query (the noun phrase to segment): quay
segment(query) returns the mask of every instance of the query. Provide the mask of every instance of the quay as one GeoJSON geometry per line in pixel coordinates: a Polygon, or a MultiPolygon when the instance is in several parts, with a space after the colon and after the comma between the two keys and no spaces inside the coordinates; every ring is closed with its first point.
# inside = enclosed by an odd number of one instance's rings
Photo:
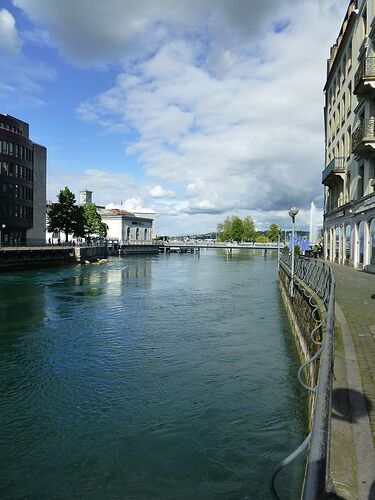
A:
{"type": "Polygon", "coordinates": [[[303,442],[281,462],[274,469],[270,486],[273,498],[278,498],[275,480],[277,473],[308,447],[305,479],[301,498],[305,500],[315,500],[328,497],[349,500],[375,500],[375,309],[372,301],[375,300],[375,280],[373,275],[347,266],[328,263],[320,259],[307,259],[299,256],[295,260],[295,274],[291,273],[291,255],[281,255],[279,263],[279,281],[280,289],[302,364],[298,372],[298,379],[308,391],[309,423],[308,434],[303,442]]]}
{"type": "Polygon", "coordinates": [[[37,267],[46,267],[97,261],[107,257],[107,249],[105,245],[96,246],[48,245],[43,245],[41,246],[6,246],[0,247],[0,271],[6,271],[22,269],[33,269],[37,267]]]}
{"type": "Polygon", "coordinates": [[[336,297],[335,312],[336,316],[334,376],[332,398],[332,409],[331,476],[336,494],[342,499],[375,499],[375,327],[375,276],[346,266],[330,264],[335,276],[336,286],[336,297]]]}

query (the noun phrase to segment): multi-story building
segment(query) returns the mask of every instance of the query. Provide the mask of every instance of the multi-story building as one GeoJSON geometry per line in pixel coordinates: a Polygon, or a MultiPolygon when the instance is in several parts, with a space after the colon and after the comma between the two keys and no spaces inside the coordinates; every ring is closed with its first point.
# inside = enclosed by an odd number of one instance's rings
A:
{"type": "Polygon", "coordinates": [[[45,242],[46,217],[45,213],[46,197],[46,148],[33,142],[29,138],[29,124],[6,114],[0,114],[0,229],[1,233],[0,244],[37,244],[45,242]]]}
{"type": "Polygon", "coordinates": [[[350,2],[336,42],[331,48],[327,66],[327,79],[325,87],[325,167],[322,177],[324,188],[324,239],[325,257],[331,261],[353,266],[357,268],[375,272],[375,85],[375,0],[354,0],[350,2]]]}

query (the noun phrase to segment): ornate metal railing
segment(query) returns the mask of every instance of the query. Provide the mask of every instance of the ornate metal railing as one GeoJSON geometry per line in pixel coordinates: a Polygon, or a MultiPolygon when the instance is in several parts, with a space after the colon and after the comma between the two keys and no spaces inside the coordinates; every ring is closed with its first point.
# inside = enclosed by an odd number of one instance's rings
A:
{"type": "Polygon", "coordinates": [[[370,140],[375,140],[375,133],[374,135],[375,129],[374,125],[375,123],[375,119],[373,118],[361,120],[360,124],[357,127],[352,134],[352,152],[355,152],[356,148],[367,138],[370,140]]]}
{"type": "MultiPolygon", "coordinates": [[[[311,430],[299,447],[278,465],[274,469],[270,483],[270,488],[273,498],[280,499],[275,488],[275,478],[279,471],[309,447],[303,489],[301,498],[305,500],[316,500],[325,498],[328,483],[329,471],[330,428],[331,414],[334,332],[334,314],[335,284],[332,270],[324,261],[302,257],[295,257],[294,276],[294,286],[300,290],[308,299],[312,310],[312,316],[317,325],[310,330],[311,340],[318,348],[314,354],[301,366],[298,372],[298,377],[303,386],[315,395],[311,430]],[[311,388],[301,379],[301,374],[304,369],[319,358],[319,371],[316,385],[311,388]],[[316,332],[324,326],[324,334],[322,339],[316,332]],[[325,317],[321,318],[321,313],[317,314],[318,309],[325,310],[325,317]]],[[[280,257],[280,268],[291,279],[291,256],[283,253],[280,257]]]]}
{"type": "Polygon", "coordinates": [[[365,78],[375,78],[375,57],[367,57],[363,59],[363,60],[360,64],[355,74],[354,79],[354,90],[355,90],[360,81],[365,78]]]}
{"type": "Polygon", "coordinates": [[[344,157],[336,157],[331,160],[331,161],[325,168],[322,174],[322,180],[323,184],[327,177],[333,173],[343,173],[345,172],[344,157]]]}

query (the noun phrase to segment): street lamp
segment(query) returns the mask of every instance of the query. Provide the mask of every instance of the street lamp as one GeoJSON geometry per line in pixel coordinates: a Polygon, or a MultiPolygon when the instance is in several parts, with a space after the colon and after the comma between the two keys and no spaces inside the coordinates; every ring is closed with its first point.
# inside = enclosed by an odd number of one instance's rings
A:
{"type": "Polygon", "coordinates": [[[293,297],[294,293],[293,281],[294,279],[294,249],[295,229],[295,218],[297,215],[299,211],[299,209],[295,207],[292,207],[289,211],[289,215],[292,219],[292,250],[291,269],[291,273],[290,292],[290,296],[293,297]]]}
{"type": "Polygon", "coordinates": [[[6,228],[6,224],[3,223],[1,226],[2,232],[1,230],[0,237],[0,246],[2,245],[3,237],[3,232],[6,228]]]}

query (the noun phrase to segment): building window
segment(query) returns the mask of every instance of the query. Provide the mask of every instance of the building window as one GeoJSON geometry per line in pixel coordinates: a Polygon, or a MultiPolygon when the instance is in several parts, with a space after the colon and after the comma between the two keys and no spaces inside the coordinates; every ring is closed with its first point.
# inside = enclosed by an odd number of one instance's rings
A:
{"type": "Polygon", "coordinates": [[[364,194],[364,165],[360,165],[362,166],[359,166],[358,173],[358,194],[357,198],[360,199],[364,194]]]}
{"type": "Polygon", "coordinates": [[[363,264],[364,260],[364,232],[365,224],[363,220],[358,226],[358,234],[359,254],[359,263],[362,264],[363,264]]]}
{"type": "Polygon", "coordinates": [[[347,148],[346,153],[346,157],[349,158],[351,154],[351,128],[349,125],[347,133],[347,142],[346,146],[347,148]]]}
{"type": "Polygon", "coordinates": [[[352,84],[351,81],[348,85],[347,103],[347,114],[349,114],[351,110],[351,102],[352,88],[352,84]]]}
{"type": "Polygon", "coordinates": [[[347,202],[351,201],[351,176],[349,171],[347,174],[346,186],[347,196],[347,202]]]}
{"type": "Polygon", "coordinates": [[[352,252],[351,253],[352,243],[352,239],[351,241],[352,235],[351,226],[349,225],[347,225],[345,231],[345,257],[347,261],[351,260],[351,256],[352,252]]]}
{"type": "Polygon", "coordinates": [[[361,23],[362,39],[364,39],[366,37],[367,33],[367,9],[364,9],[364,11],[361,17],[361,23]]]}
{"type": "Polygon", "coordinates": [[[375,266],[375,218],[373,218],[370,225],[370,262],[371,266],[375,266]]]}

